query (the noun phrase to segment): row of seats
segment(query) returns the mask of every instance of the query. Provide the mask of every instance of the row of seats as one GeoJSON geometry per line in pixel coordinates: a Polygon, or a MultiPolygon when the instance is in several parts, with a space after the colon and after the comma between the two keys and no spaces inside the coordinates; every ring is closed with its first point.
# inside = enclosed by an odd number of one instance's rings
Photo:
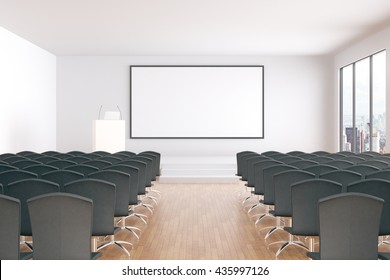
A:
{"type": "Polygon", "coordinates": [[[115,234],[120,230],[126,230],[138,237],[140,229],[136,227],[126,226],[125,222],[128,217],[136,217],[146,224],[147,216],[136,212],[134,208],[142,206],[153,214],[153,205],[143,202],[147,199],[157,204],[157,197],[150,194],[160,192],[152,188],[152,183],[160,174],[160,154],[153,151],[147,151],[137,154],[125,151],[112,154],[101,151],[86,153],[75,151],[67,153],[61,153],[54,151],[39,153],[25,151],[17,154],[8,153],[0,155],[0,192],[0,216],[0,259],[23,259],[27,258],[42,259],[94,259],[100,256],[99,250],[109,245],[117,245],[129,256],[129,252],[125,245],[133,246],[130,242],[115,239],[115,234]],[[32,243],[25,242],[33,253],[20,253],[19,235],[23,241],[28,236],[32,237],[32,243]],[[101,239],[108,236],[110,240],[97,246],[101,239]]]}
{"type": "MultiPolygon", "coordinates": [[[[378,236],[379,234],[381,243],[390,244],[386,239],[390,232],[390,156],[369,152],[361,154],[355,154],[348,152],[331,153],[323,152],[307,153],[295,151],[290,153],[283,153],[272,151],[259,154],[251,151],[245,151],[237,154],[237,175],[246,182],[246,187],[251,190],[251,196],[246,197],[242,202],[246,208],[249,215],[257,207],[265,207],[265,212],[251,217],[256,217],[256,224],[266,217],[276,217],[276,225],[269,230],[265,236],[266,239],[277,230],[284,230],[290,233],[290,240],[277,242],[269,244],[284,243],[276,253],[277,257],[287,246],[296,245],[311,251],[308,255],[312,258],[344,258],[348,259],[363,258],[378,258],[378,236]],[[354,251],[348,250],[339,244],[352,244],[345,241],[352,236],[340,234],[340,242],[325,242],[324,236],[325,228],[320,227],[321,223],[319,219],[319,201],[333,196],[335,201],[343,201],[355,215],[349,225],[364,224],[362,215],[356,215],[364,206],[357,203],[346,203],[352,198],[357,201],[364,199],[367,203],[364,216],[373,223],[373,227],[361,227],[355,236],[364,236],[364,240],[369,240],[364,230],[374,232],[376,240],[374,247],[372,242],[363,243],[359,247],[364,249],[354,254],[346,254],[354,251]],[[294,235],[308,237],[320,236],[320,254],[313,254],[313,239],[309,238],[310,242],[309,249],[304,243],[294,239],[294,235]],[[329,251],[336,251],[340,254],[324,255],[322,244],[338,244],[329,251]],[[369,198],[376,205],[384,204],[379,207],[367,207],[369,198]],[[259,196],[257,203],[247,204],[254,196],[259,196]],[[287,218],[291,223],[287,226],[282,226],[282,220],[287,218]],[[352,208],[359,204],[359,209],[352,208]],[[378,221],[375,229],[374,221],[378,221]]],[[[340,221],[343,216],[339,215],[330,220],[335,222],[335,227],[347,224],[340,221]]],[[[385,254],[379,254],[379,258],[388,258],[389,256],[385,254]]]]}

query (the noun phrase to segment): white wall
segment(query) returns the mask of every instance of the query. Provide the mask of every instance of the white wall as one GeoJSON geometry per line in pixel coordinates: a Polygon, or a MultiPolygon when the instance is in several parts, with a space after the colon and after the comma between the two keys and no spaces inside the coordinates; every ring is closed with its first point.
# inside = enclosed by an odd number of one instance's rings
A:
{"type": "MultiPolygon", "coordinates": [[[[390,112],[390,100],[389,96],[390,92],[390,57],[389,53],[390,47],[390,27],[387,28],[364,39],[344,49],[338,53],[334,57],[334,67],[333,71],[334,79],[334,92],[338,93],[339,89],[339,69],[344,66],[358,60],[368,56],[384,49],[387,49],[386,74],[386,112],[390,112]]],[[[390,139],[390,121],[387,121],[386,126],[386,139],[390,139]]],[[[336,108],[339,108],[339,98],[337,97],[333,106],[336,108]]],[[[387,144],[388,149],[390,144],[387,144]]],[[[339,130],[337,133],[339,134],[339,130]]]]}
{"type": "Polygon", "coordinates": [[[0,139],[0,153],[13,152],[13,153],[25,150],[42,151],[56,149],[56,58],[57,57],[0,27],[0,139]]]}
{"type": "MultiPolygon", "coordinates": [[[[161,65],[180,64],[243,65],[248,64],[265,65],[265,140],[206,140],[174,140],[158,139],[142,140],[126,139],[126,149],[136,152],[144,150],[156,150],[167,156],[230,156],[241,150],[253,150],[257,151],[276,150],[283,151],[298,150],[311,151],[320,150],[337,151],[337,132],[334,128],[337,123],[337,108],[333,107],[336,97],[333,91],[332,76],[332,61],[326,57],[254,56],[147,56],[111,57],[57,57],[57,148],[61,151],[77,150],[92,151],[92,121],[97,119],[100,106],[103,105],[103,110],[114,110],[119,105],[126,123],[126,137],[129,138],[129,66],[147,64],[161,65]]],[[[236,109],[232,114],[245,114],[245,107],[236,109]]]]}

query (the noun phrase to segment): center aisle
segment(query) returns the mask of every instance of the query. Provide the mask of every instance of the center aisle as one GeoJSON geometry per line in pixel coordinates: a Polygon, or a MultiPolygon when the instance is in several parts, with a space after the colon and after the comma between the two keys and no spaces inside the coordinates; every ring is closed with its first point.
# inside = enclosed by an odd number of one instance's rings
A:
{"type": "MultiPolygon", "coordinates": [[[[148,224],[143,226],[139,242],[127,232],[121,233],[118,239],[129,238],[134,245],[130,259],[143,260],[238,260],[275,259],[275,253],[281,244],[276,245],[267,250],[267,244],[279,240],[288,240],[288,235],[280,231],[271,236],[266,244],[264,238],[265,230],[259,231],[262,227],[274,225],[276,219],[266,218],[262,224],[256,227],[244,210],[238,193],[246,188],[241,181],[239,184],[161,184],[155,183],[155,188],[161,191],[161,195],[152,215],[148,214],[149,218],[148,224]]],[[[291,249],[286,249],[277,259],[307,259],[304,250],[291,246],[291,249]]],[[[102,259],[127,259],[119,249],[113,246],[108,250],[102,250],[103,255],[102,259]]],[[[128,226],[137,219],[132,218],[127,221],[128,226]]],[[[264,211],[260,206],[258,211],[264,211]]],[[[145,215],[149,212],[142,210],[145,215]]],[[[138,206],[137,211],[142,209],[138,206]]]]}

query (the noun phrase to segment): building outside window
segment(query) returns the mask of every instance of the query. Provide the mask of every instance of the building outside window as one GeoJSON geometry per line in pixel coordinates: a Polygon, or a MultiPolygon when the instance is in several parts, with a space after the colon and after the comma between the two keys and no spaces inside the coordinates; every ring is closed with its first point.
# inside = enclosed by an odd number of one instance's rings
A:
{"type": "Polygon", "coordinates": [[[369,151],[384,153],[386,152],[386,51],[384,50],[340,68],[340,105],[341,117],[340,126],[341,130],[340,135],[340,150],[345,151],[350,151],[358,153],[369,151]]]}

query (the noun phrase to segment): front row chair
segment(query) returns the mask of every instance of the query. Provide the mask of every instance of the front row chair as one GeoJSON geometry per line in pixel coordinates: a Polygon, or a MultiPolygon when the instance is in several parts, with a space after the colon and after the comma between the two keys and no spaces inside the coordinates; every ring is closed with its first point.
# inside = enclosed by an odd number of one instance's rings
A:
{"type": "Polygon", "coordinates": [[[308,252],[307,254],[311,259],[332,260],[374,260],[378,259],[378,236],[380,221],[384,200],[370,195],[352,192],[333,195],[319,200],[319,233],[320,241],[319,252],[308,252]]]}
{"type": "Polygon", "coordinates": [[[21,216],[21,207],[20,200],[18,199],[3,195],[0,195],[0,260],[10,260],[27,259],[31,257],[31,253],[21,253],[19,243],[20,238],[21,216]]]}
{"type": "Polygon", "coordinates": [[[101,253],[91,253],[91,246],[92,227],[93,207],[93,203],[91,199],[72,194],[62,193],[52,193],[30,198],[27,202],[30,215],[34,246],[33,259],[38,260],[82,260],[95,259],[101,256],[101,253]]]}

